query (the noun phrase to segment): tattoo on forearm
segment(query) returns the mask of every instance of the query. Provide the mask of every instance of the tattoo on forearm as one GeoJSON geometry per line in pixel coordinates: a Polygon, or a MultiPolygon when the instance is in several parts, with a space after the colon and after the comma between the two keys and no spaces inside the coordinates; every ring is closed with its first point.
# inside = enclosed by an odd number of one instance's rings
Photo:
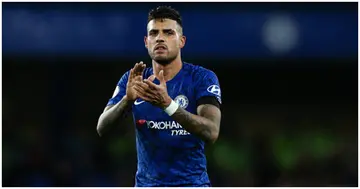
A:
{"type": "Polygon", "coordinates": [[[172,118],[178,122],[185,129],[189,132],[200,137],[202,139],[206,141],[211,140],[212,133],[216,128],[217,126],[211,121],[203,117],[192,114],[188,112],[182,108],[179,107],[177,111],[172,115],[172,118]]]}
{"type": "Polygon", "coordinates": [[[128,104],[130,103],[123,100],[121,100],[118,104],[111,106],[107,107],[105,111],[108,114],[112,114],[108,116],[108,119],[105,119],[106,125],[109,124],[111,124],[118,121],[120,119],[127,117],[127,116],[131,109],[131,105],[128,104]],[[110,111],[114,112],[115,113],[107,112],[110,111]],[[114,110],[111,110],[112,109],[114,110]]]}
{"type": "Polygon", "coordinates": [[[119,106],[121,106],[117,109],[119,110],[117,111],[121,113],[120,117],[123,118],[128,116],[132,108],[132,104],[131,106],[130,102],[127,102],[124,101],[120,102],[119,106]]]}

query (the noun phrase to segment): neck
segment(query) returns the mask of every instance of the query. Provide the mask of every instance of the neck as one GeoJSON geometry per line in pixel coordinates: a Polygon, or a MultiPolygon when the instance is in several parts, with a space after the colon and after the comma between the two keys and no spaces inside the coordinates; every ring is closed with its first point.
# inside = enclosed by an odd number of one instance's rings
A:
{"type": "Polygon", "coordinates": [[[154,75],[155,75],[157,79],[159,75],[158,75],[161,70],[163,70],[164,74],[165,81],[168,81],[175,77],[176,74],[181,70],[182,66],[182,61],[179,55],[177,58],[168,64],[166,65],[162,65],[153,60],[152,63],[154,75]]]}

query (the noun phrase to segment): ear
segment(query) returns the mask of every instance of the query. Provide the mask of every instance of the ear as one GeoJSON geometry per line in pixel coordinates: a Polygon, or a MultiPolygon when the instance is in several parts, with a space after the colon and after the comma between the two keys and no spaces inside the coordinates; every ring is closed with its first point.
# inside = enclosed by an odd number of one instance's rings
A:
{"type": "Polygon", "coordinates": [[[145,47],[148,48],[148,43],[147,36],[144,36],[144,39],[145,47]]]}
{"type": "Polygon", "coordinates": [[[180,37],[180,48],[183,48],[185,45],[186,41],[186,37],[183,35],[181,36],[180,37]]]}

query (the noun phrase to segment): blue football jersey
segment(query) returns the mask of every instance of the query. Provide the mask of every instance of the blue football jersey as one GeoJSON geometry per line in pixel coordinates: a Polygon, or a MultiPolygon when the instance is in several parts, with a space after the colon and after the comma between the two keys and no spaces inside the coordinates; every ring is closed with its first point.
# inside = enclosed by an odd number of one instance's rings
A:
{"type": "MultiPolygon", "coordinates": [[[[207,173],[206,160],[204,149],[204,141],[186,131],[180,124],[175,121],[161,109],[141,99],[137,99],[132,106],[132,111],[136,134],[136,142],[138,162],[136,177],[135,182],[135,186],[144,186],[148,187],[155,186],[210,186],[210,181],[207,173]]],[[[219,82],[215,73],[203,67],[184,62],[180,71],[174,78],[167,82],[167,88],[169,96],[183,108],[192,114],[197,114],[197,100],[206,96],[212,96],[216,97],[221,105],[221,92],[219,82]]],[[[107,105],[112,105],[118,103],[126,93],[126,87],[129,71],[121,77],[113,96],[109,101],[107,105]]],[[[145,68],[143,78],[147,78],[154,73],[153,68],[145,68]]],[[[159,80],[155,78],[154,83],[159,85],[159,80]]]]}

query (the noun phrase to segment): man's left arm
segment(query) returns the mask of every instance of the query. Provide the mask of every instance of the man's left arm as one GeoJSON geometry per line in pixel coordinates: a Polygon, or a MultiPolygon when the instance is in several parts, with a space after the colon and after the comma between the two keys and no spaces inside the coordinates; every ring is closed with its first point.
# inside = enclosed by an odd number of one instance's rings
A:
{"type": "Polygon", "coordinates": [[[219,108],[214,105],[210,104],[202,104],[197,107],[197,115],[191,113],[180,107],[178,107],[174,114],[171,117],[176,121],[187,131],[199,137],[203,140],[207,142],[214,143],[217,139],[219,134],[221,118],[221,112],[219,108]]]}

